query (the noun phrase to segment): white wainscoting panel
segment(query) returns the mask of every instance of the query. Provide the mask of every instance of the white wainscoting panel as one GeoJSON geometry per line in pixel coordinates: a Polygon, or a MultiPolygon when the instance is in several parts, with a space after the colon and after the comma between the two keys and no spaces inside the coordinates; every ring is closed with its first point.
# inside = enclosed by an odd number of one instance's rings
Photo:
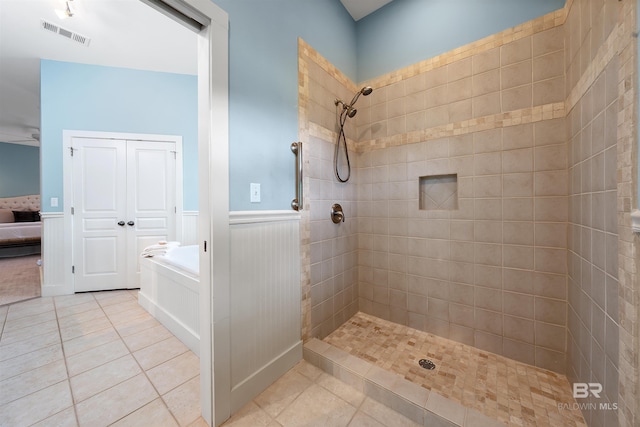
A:
{"type": "Polygon", "coordinates": [[[69,294],[73,293],[72,283],[68,283],[68,270],[72,267],[65,258],[65,246],[66,242],[65,237],[65,225],[63,213],[51,213],[41,212],[42,228],[42,252],[43,282],[41,291],[43,297],[69,294]]]}
{"type": "Polygon", "coordinates": [[[198,219],[199,211],[183,211],[182,220],[182,234],[181,243],[183,246],[190,245],[194,245],[198,244],[198,219]]]}
{"type": "Polygon", "coordinates": [[[230,213],[231,269],[230,309],[232,412],[237,410],[267,387],[301,359],[301,309],[299,213],[291,211],[261,211],[257,212],[234,212],[230,213]]]}

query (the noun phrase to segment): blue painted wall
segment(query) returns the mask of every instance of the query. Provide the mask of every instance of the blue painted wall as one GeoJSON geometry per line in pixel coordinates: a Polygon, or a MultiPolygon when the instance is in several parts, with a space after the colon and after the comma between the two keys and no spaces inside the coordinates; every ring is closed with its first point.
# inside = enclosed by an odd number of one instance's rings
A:
{"type": "Polygon", "coordinates": [[[77,130],[181,135],[183,139],[184,181],[184,210],[198,210],[197,193],[198,183],[197,164],[197,76],[134,70],[46,60],[41,60],[41,134],[43,211],[54,212],[63,210],[63,148],[62,130],[77,130]],[[52,196],[60,199],[59,208],[50,208],[48,201],[52,196]]]}
{"type": "Polygon", "coordinates": [[[358,81],[363,81],[419,62],[549,13],[563,7],[566,0],[396,0],[357,22],[357,71],[358,81]]]}
{"type": "Polygon", "coordinates": [[[355,23],[338,0],[211,0],[229,14],[230,63],[230,206],[232,210],[290,209],[290,202],[294,195],[293,157],[289,150],[290,143],[297,139],[297,38],[301,37],[351,79],[357,82],[401,68],[540,16],[563,6],[565,0],[397,0],[355,23]],[[262,203],[249,203],[249,186],[251,182],[261,183],[262,203]]]}
{"type": "Polygon", "coordinates": [[[291,143],[298,139],[298,91],[297,38],[301,37],[349,77],[356,80],[355,23],[338,0],[213,0],[229,14],[230,72],[230,206],[232,210],[254,210],[289,209],[294,195],[294,158],[289,148],[291,143]],[[261,203],[250,203],[250,186],[252,182],[261,184],[261,203]]]}
{"type": "Polygon", "coordinates": [[[40,194],[40,175],[39,148],[36,147],[0,142],[0,197],[12,197],[25,195],[40,194]]]}

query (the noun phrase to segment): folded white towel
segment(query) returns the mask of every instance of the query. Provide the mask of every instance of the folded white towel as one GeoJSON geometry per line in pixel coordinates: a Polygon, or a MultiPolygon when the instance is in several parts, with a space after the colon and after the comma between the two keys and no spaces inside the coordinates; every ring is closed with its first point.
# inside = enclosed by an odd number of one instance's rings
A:
{"type": "Polygon", "coordinates": [[[140,255],[142,257],[151,257],[161,255],[165,255],[169,250],[174,248],[180,246],[180,242],[174,241],[166,242],[168,241],[161,241],[156,244],[145,247],[140,255]]]}

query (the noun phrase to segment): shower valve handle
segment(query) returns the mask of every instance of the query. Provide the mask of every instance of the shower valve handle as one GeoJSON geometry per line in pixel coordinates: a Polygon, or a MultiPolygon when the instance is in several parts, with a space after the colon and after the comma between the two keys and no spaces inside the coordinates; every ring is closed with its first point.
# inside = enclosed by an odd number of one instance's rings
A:
{"type": "Polygon", "coordinates": [[[333,204],[331,210],[331,219],[333,223],[337,224],[345,221],[345,216],[342,208],[340,204],[333,204]]]}

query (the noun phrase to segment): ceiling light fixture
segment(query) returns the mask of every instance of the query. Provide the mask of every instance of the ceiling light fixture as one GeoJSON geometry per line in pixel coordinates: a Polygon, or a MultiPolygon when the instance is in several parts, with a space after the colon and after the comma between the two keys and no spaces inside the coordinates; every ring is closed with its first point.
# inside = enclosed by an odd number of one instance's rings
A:
{"type": "Polygon", "coordinates": [[[76,13],[74,2],[74,0],[65,0],[64,9],[57,9],[55,10],[56,14],[60,19],[64,19],[73,17],[76,13]]]}

